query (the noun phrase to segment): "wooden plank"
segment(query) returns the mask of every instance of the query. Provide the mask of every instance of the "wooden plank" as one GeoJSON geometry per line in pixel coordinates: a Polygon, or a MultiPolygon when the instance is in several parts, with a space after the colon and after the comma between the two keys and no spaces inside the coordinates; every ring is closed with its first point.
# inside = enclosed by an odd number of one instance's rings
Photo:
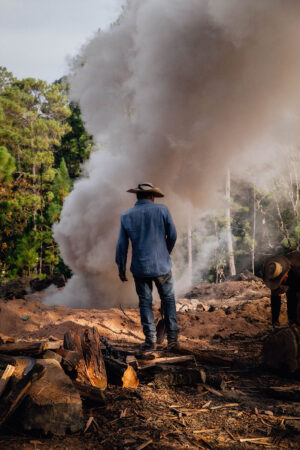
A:
{"type": "Polygon", "coordinates": [[[11,365],[8,364],[0,380],[0,398],[8,382],[15,370],[15,367],[11,365]]]}
{"type": "Polygon", "coordinates": [[[144,364],[140,366],[139,370],[149,369],[147,368],[153,367],[157,365],[174,364],[180,364],[188,361],[192,361],[195,362],[195,357],[192,355],[184,355],[186,356],[181,356],[162,358],[156,358],[152,360],[151,359],[151,363],[146,363],[144,361],[144,364]]]}

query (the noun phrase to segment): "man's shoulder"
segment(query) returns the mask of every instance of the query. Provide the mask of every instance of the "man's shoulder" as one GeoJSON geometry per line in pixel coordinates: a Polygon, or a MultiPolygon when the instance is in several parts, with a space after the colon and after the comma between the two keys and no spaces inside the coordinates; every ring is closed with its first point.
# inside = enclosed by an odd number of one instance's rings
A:
{"type": "Polygon", "coordinates": [[[121,214],[121,218],[124,218],[129,215],[133,213],[134,211],[134,207],[131,208],[125,211],[121,214]]]}

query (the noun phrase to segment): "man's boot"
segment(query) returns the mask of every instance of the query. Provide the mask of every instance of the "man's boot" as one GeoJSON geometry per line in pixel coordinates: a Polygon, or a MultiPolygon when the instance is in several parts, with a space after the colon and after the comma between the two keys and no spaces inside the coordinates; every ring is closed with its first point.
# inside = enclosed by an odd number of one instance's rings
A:
{"type": "Polygon", "coordinates": [[[166,351],[176,351],[178,348],[178,342],[177,337],[173,337],[175,338],[168,338],[168,344],[166,348],[166,351]]]}
{"type": "Polygon", "coordinates": [[[143,352],[149,351],[156,350],[157,347],[156,342],[151,341],[146,339],[140,346],[140,351],[143,352]]]}

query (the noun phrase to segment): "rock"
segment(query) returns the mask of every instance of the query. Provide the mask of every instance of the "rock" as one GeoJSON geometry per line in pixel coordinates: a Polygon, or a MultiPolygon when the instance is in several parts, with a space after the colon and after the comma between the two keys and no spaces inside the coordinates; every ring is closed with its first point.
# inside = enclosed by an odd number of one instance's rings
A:
{"type": "Polygon", "coordinates": [[[82,403],[80,396],[69,377],[65,374],[58,361],[51,359],[42,359],[37,362],[46,368],[45,372],[41,378],[32,385],[25,400],[20,408],[20,420],[22,425],[25,430],[41,430],[46,434],[51,433],[55,435],[64,435],[67,431],[76,432],[82,429],[84,424],[83,420],[82,403]]]}
{"type": "Polygon", "coordinates": [[[20,320],[24,321],[28,321],[30,319],[30,315],[26,315],[20,318],[22,319],[20,320]]]}

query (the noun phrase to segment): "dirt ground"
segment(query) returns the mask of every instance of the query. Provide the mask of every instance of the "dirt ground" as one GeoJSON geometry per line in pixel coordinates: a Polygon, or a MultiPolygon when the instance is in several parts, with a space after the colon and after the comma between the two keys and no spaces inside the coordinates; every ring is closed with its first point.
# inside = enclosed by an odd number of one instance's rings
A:
{"type": "MultiPolygon", "coordinates": [[[[215,285],[198,285],[179,302],[180,354],[193,353],[198,366],[214,374],[223,376],[226,385],[223,391],[208,391],[202,385],[194,386],[173,387],[154,384],[142,384],[135,390],[127,390],[111,385],[106,392],[106,404],[84,403],[85,422],[93,416],[92,423],[87,431],[61,438],[36,434],[25,434],[16,430],[18,420],[13,417],[0,434],[0,448],[11,449],[107,449],[210,448],[215,449],[274,448],[300,448],[300,402],[272,398],[268,390],[269,386],[295,386],[299,389],[299,379],[269,373],[262,369],[260,357],[263,340],[271,332],[269,292],[260,281],[233,281],[215,285]],[[221,356],[221,362],[212,364],[203,359],[203,351],[221,356]],[[181,306],[194,301],[194,310],[180,312],[181,306]]],[[[102,335],[114,346],[135,349],[143,340],[138,310],[115,308],[108,310],[96,310],[72,309],[61,306],[47,306],[43,304],[43,293],[39,292],[23,300],[0,301],[0,330],[2,334],[20,339],[62,338],[65,332],[69,330],[80,332],[87,327],[95,326],[102,335]]],[[[286,325],[286,309],[284,303],[281,316],[281,323],[286,325]]],[[[159,315],[156,307],[157,320],[159,315]]]]}

